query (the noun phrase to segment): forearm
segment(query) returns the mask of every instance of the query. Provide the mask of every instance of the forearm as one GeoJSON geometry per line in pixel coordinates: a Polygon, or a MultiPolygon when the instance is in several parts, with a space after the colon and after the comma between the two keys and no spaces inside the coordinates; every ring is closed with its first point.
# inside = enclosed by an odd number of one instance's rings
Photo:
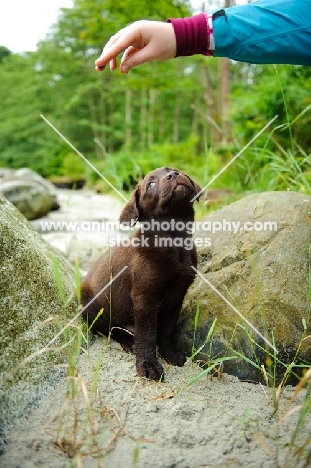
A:
{"type": "Polygon", "coordinates": [[[228,57],[234,60],[252,63],[279,63],[311,65],[311,0],[260,0],[250,4],[232,7],[224,10],[220,10],[212,15],[212,32],[207,26],[204,30],[203,15],[197,15],[200,20],[193,20],[193,26],[189,25],[183,33],[179,24],[172,20],[177,41],[177,55],[193,55],[183,53],[178,46],[181,42],[186,43],[187,39],[183,34],[189,32],[188,41],[193,42],[192,36],[198,27],[201,33],[196,32],[197,37],[207,36],[201,41],[208,46],[205,52],[200,50],[193,53],[202,53],[222,57],[228,57]],[[211,44],[210,36],[215,41],[211,44]]]}

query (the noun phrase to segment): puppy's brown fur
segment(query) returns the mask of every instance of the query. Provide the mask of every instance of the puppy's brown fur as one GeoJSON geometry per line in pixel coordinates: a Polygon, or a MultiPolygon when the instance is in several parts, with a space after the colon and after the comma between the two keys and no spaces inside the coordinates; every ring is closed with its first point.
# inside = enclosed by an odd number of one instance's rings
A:
{"type": "Polygon", "coordinates": [[[197,267],[197,258],[194,246],[188,247],[192,242],[192,237],[187,228],[180,230],[166,228],[172,219],[181,226],[194,221],[194,213],[192,199],[202,189],[186,175],[175,169],[165,167],[152,171],[138,184],[129,201],[122,211],[120,218],[121,223],[134,223],[139,220],[143,227],[152,220],[161,222],[165,230],[139,229],[131,238],[135,246],[116,246],[102,255],[92,267],[81,283],[82,303],[84,307],[83,315],[95,332],[106,335],[110,332],[112,337],[119,341],[125,350],[134,352],[136,356],[136,368],[139,375],[157,380],[163,375],[163,369],[156,357],[156,345],[161,356],[168,362],[181,367],[185,362],[185,355],[174,347],[173,338],[179,314],[185,294],[195,276],[192,266],[197,267]],[[170,239],[176,243],[171,246],[158,247],[160,237],[164,239],[164,243],[170,239]],[[105,291],[100,292],[126,265],[126,269],[105,291]]]}

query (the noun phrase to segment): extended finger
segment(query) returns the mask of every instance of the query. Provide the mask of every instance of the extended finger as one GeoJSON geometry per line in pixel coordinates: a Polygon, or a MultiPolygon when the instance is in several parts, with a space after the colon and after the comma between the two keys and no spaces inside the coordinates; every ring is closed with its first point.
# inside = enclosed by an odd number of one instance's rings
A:
{"type": "Polygon", "coordinates": [[[99,68],[106,66],[108,62],[115,59],[120,53],[125,51],[128,47],[132,45],[135,40],[135,32],[126,31],[126,27],[121,34],[121,30],[117,35],[110,39],[110,40],[106,45],[100,57],[95,61],[95,65],[99,68]]]}
{"type": "Polygon", "coordinates": [[[117,62],[116,58],[112,58],[114,59],[110,60],[110,70],[113,71],[117,69],[117,62]]]}
{"type": "Polygon", "coordinates": [[[115,70],[117,67],[117,62],[115,57],[110,60],[102,61],[102,57],[104,57],[105,53],[119,38],[124,32],[124,30],[127,28],[123,28],[117,33],[109,39],[109,40],[105,45],[102,52],[100,57],[95,61],[95,69],[98,71],[103,71],[105,68],[108,62],[110,62],[110,70],[115,70]]]}

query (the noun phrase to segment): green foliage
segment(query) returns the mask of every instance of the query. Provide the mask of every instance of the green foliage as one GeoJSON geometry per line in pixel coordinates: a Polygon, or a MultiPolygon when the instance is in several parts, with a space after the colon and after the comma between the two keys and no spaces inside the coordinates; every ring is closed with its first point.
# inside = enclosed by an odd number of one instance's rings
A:
{"type": "Polygon", "coordinates": [[[2,62],[4,58],[9,56],[10,54],[11,56],[11,51],[7,48],[4,46],[0,46],[0,63],[2,62]]]}
{"type": "Polygon", "coordinates": [[[84,176],[85,170],[84,166],[81,160],[74,152],[70,152],[64,157],[60,170],[60,175],[66,175],[70,174],[70,175],[73,180],[77,180],[82,177],[84,176]]]}
{"type": "Polygon", "coordinates": [[[231,117],[235,122],[235,140],[241,145],[263,127],[266,122],[278,114],[277,126],[268,139],[266,134],[262,135],[256,143],[256,147],[251,147],[243,156],[237,165],[240,181],[244,187],[260,190],[295,190],[310,193],[310,185],[311,157],[309,150],[311,142],[311,135],[308,129],[311,109],[310,104],[311,73],[308,67],[297,67],[281,65],[277,66],[268,65],[262,66],[244,65],[240,71],[245,80],[243,84],[235,84],[231,97],[231,117]]]}
{"type": "MultiPolygon", "coordinates": [[[[168,166],[184,170],[186,172],[199,182],[204,183],[204,172],[207,159],[205,155],[197,153],[198,137],[192,136],[185,141],[174,144],[165,144],[161,145],[157,144],[144,151],[134,152],[130,152],[123,148],[119,151],[113,154],[106,153],[100,161],[95,161],[94,163],[101,173],[119,189],[125,188],[127,189],[131,188],[150,171],[157,167],[168,166]]],[[[98,184],[101,180],[99,176],[92,170],[87,170],[87,180],[90,185],[96,184],[105,192],[105,182],[98,184]]],[[[218,164],[216,169],[220,170],[218,164]]]]}
{"type": "Polygon", "coordinates": [[[130,188],[137,179],[155,167],[170,165],[185,170],[202,184],[207,183],[274,115],[279,114],[277,125],[282,127],[267,140],[267,131],[217,180],[216,185],[229,187],[237,191],[246,190],[287,189],[308,192],[310,185],[310,134],[309,129],[311,74],[309,67],[267,66],[235,63],[230,66],[230,118],[227,130],[223,128],[220,60],[198,56],[182,58],[163,63],[153,62],[134,69],[128,75],[106,72],[94,73],[94,61],[99,55],[103,45],[117,30],[138,19],[162,20],[191,14],[189,0],[161,0],[157,2],[126,0],[115,2],[111,0],[75,0],[73,8],[64,9],[46,40],[40,43],[37,51],[17,55],[0,46],[0,100],[0,165],[15,168],[27,166],[47,177],[63,175],[78,177],[85,173],[90,184],[103,184],[55,132],[40,117],[41,113],[87,158],[118,188],[130,188]]]}

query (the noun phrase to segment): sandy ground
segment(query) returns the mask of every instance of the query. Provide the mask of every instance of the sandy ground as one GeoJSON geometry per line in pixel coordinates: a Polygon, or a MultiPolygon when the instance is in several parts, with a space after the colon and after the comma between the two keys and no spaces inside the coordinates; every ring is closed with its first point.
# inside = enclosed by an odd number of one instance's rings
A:
{"type": "MultiPolygon", "coordinates": [[[[274,414],[273,391],[260,385],[240,381],[235,377],[224,374],[220,377],[203,377],[192,385],[186,386],[203,370],[190,362],[183,368],[169,366],[164,363],[165,373],[165,383],[155,383],[136,376],[134,356],[123,352],[117,343],[112,342],[108,348],[106,338],[97,337],[91,347],[80,356],[75,379],[60,381],[57,388],[25,422],[11,432],[6,452],[0,458],[0,466],[4,468],[30,468],[34,467],[61,468],[72,466],[91,468],[100,467],[118,468],[129,467],[177,468],[220,467],[270,468],[275,467],[303,467],[303,461],[293,458],[294,450],[287,446],[296,427],[303,393],[299,393],[295,400],[291,401],[294,388],[288,387],[283,391],[279,413],[274,414]],[[71,383],[76,383],[76,394],[66,399],[67,391],[71,392],[71,383]],[[98,386],[94,385],[97,374],[98,386]],[[95,371],[97,365],[99,369],[98,375],[95,371]]],[[[311,414],[301,434],[303,439],[311,432],[311,414]]]]}
{"type": "MultiPolygon", "coordinates": [[[[93,468],[97,467],[120,468],[138,467],[167,468],[230,467],[261,468],[283,467],[291,468],[308,466],[289,444],[296,428],[304,393],[300,392],[292,399],[295,389],[289,386],[282,392],[279,412],[274,413],[273,390],[258,384],[239,381],[236,377],[227,375],[208,377],[204,376],[190,385],[192,379],[203,371],[191,362],[182,368],[172,367],[164,363],[165,381],[161,384],[137,377],[134,356],[123,352],[118,344],[112,341],[108,347],[106,338],[97,337],[91,346],[80,355],[74,378],[60,380],[55,383],[55,390],[36,407],[32,409],[29,416],[10,433],[6,450],[0,457],[0,468],[31,468],[35,467],[54,468],[76,467],[93,468]]],[[[100,217],[103,207],[101,200],[89,194],[87,201],[93,208],[93,213],[86,209],[87,218],[100,217]]],[[[70,194],[71,205],[79,212],[72,213],[72,219],[83,212],[83,193],[70,194]]],[[[306,426],[299,430],[298,448],[311,432],[311,415],[308,413],[306,426]]],[[[118,216],[119,208],[108,199],[111,218],[118,216]]],[[[59,243],[66,234],[60,232],[59,243]]]]}

